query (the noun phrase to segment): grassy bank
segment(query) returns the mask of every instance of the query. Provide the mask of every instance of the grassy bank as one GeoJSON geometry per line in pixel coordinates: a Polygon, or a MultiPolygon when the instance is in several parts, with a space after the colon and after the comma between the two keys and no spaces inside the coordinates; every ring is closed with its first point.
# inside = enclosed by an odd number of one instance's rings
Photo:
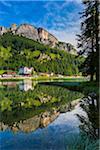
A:
{"type": "Polygon", "coordinates": [[[59,77],[55,76],[51,77],[44,76],[32,77],[26,77],[22,76],[24,77],[8,77],[10,78],[6,77],[2,77],[1,76],[0,81],[18,81],[28,79],[35,81],[40,81],[45,80],[43,81],[48,80],[52,80],[59,81],[57,80],[61,81],[59,80],[64,81],[86,81],[86,78],[82,77],[83,76],[75,77],[72,76],[68,77],[70,76],[66,77],[59,77]]]}
{"type": "Polygon", "coordinates": [[[67,88],[71,90],[74,90],[79,91],[85,94],[86,96],[88,93],[95,92],[98,96],[99,94],[99,87],[97,83],[95,82],[90,82],[85,78],[81,76],[77,77],[69,76],[71,77],[67,76],[69,77],[59,77],[55,76],[51,77],[41,76],[37,76],[39,77],[18,77],[4,78],[0,78],[0,81],[19,81],[26,80],[30,79],[30,80],[43,82],[43,84],[45,84],[57,86],[61,86],[67,88]],[[53,82],[50,82],[51,81],[53,82]]]}

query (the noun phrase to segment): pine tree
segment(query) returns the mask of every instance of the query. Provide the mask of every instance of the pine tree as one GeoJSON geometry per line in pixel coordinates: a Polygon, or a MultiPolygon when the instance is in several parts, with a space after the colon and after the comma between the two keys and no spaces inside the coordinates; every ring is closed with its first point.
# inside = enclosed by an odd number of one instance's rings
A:
{"type": "Polygon", "coordinates": [[[99,11],[98,6],[99,8],[99,2],[96,0],[84,0],[83,3],[85,7],[84,11],[81,13],[82,17],[80,17],[84,20],[81,23],[81,35],[78,35],[78,47],[82,49],[79,53],[79,55],[85,54],[87,57],[86,62],[85,60],[84,65],[85,69],[88,75],[89,73],[91,77],[90,79],[92,82],[94,74],[96,73],[96,79],[98,82],[99,78],[99,11]]]}

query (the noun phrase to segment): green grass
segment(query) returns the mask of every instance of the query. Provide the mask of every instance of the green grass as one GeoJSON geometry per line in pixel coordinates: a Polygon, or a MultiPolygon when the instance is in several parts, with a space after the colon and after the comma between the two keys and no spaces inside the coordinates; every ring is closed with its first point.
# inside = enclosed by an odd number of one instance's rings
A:
{"type": "Polygon", "coordinates": [[[86,78],[82,77],[77,78],[69,77],[71,78],[67,77],[61,77],[63,78],[55,76],[49,77],[45,76],[31,77],[26,77],[22,76],[24,77],[17,77],[5,78],[7,77],[3,78],[0,78],[0,81],[14,81],[18,80],[31,79],[36,81],[39,80],[53,80],[57,81],[55,80],[59,81],[57,80],[66,81],[86,81],[86,78]]]}
{"type": "Polygon", "coordinates": [[[23,81],[25,79],[19,78],[0,78],[0,81],[4,81],[8,82],[6,81],[10,82],[9,81],[13,82],[18,81],[23,81]]]}
{"type": "Polygon", "coordinates": [[[0,75],[2,75],[5,71],[6,70],[0,70],[0,75]]]}

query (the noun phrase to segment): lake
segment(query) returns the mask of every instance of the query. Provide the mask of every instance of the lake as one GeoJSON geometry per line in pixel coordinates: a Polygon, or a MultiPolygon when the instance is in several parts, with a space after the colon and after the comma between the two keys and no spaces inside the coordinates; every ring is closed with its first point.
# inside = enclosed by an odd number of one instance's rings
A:
{"type": "Polygon", "coordinates": [[[89,137],[89,138],[97,141],[99,129],[98,128],[98,120],[97,116],[98,112],[97,109],[96,98],[91,96],[86,97],[80,92],[74,90],[70,90],[61,86],[55,86],[51,84],[43,82],[39,82],[37,81],[33,82],[32,80],[25,80],[17,82],[0,82],[0,140],[0,149],[3,150],[72,150],[74,147],[70,147],[80,141],[79,136],[84,134],[85,138],[89,137]],[[95,110],[95,116],[93,113],[95,110]]]}

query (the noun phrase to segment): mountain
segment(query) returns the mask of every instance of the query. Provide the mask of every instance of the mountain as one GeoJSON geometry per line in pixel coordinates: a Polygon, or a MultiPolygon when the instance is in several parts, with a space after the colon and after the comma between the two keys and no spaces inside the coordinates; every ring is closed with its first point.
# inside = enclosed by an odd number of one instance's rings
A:
{"type": "Polygon", "coordinates": [[[76,54],[77,52],[73,45],[69,43],[61,42],[53,35],[46,30],[42,28],[37,28],[29,24],[22,24],[18,26],[15,24],[11,24],[13,25],[9,28],[6,28],[2,26],[0,28],[0,35],[3,35],[4,33],[11,32],[12,34],[21,36],[37,41],[45,45],[47,45],[51,47],[52,48],[56,48],[58,49],[67,51],[72,54],[76,54]]]}
{"type": "MultiPolygon", "coordinates": [[[[42,72],[43,73],[50,73],[66,75],[78,75],[79,73],[79,67],[83,61],[83,60],[78,57],[76,59],[76,55],[70,54],[69,52],[62,50],[62,51],[56,48],[51,48],[50,46],[42,44],[41,43],[36,41],[36,40],[31,39],[21,36],[14,34],[11,33],[13,32],[8,32],[0,36],[0,69],[3,70],[13,70],[18,71],[21,66],[33,67],[35,72],[38,73],[42,72]]],[[[60,44],[62,44],[61,42],[60,44]]]]}

